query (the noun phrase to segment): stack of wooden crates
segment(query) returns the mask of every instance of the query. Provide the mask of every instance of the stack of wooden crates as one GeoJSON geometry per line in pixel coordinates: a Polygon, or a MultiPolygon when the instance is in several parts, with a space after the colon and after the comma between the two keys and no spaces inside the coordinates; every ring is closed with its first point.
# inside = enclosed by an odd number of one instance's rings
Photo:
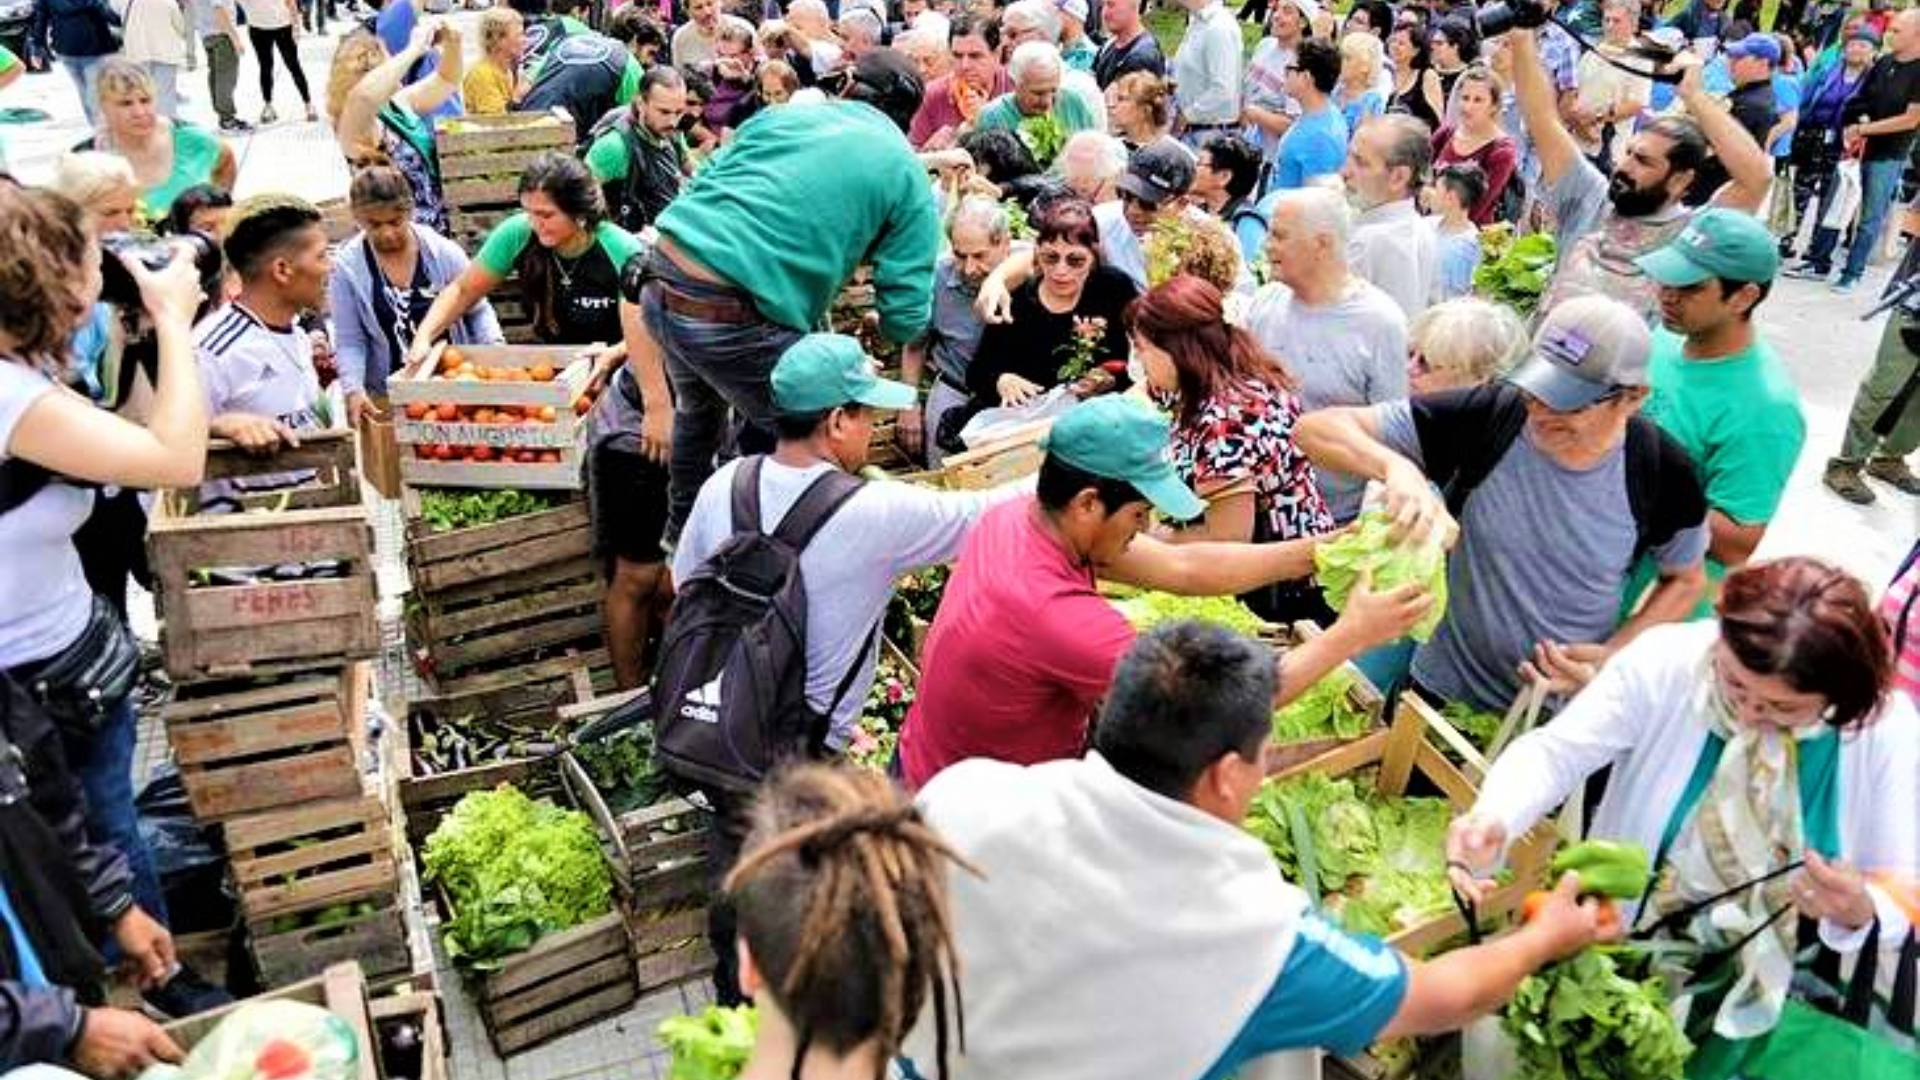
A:
{"type": "Polygon", "coordinates": [[[281,986],[318,974],[335,961],[358,960],[370,977],[404,973],[412,966],[401,909],[392,815],[366,772],[365,706],[371,689],[369,658],[379,650],[372,538],[354,466],[354,440],[347,432],[304,433],[301,446],[261,459],[218,444],[208,455],[210,483],[266,474],[308,474],[303,482],[261,493],[226,492],[217,506],[210,487],[161,493],[148,535],[160,614],[165,667],[176,685],[173,699],[161,709],[167,737],[197,820],[222,829],[256,968],[265,985],[281,986]]]}
{"type": "MultiPolygon", "coordinates": [[[[518,181],[528,162],[539,153],[551,151],[572,155],[576,128],[563,109],[544,113],[511,113],[499,116],[471,116],[441,123],[435,130],[435,143],[453,238],[470,252],[477,252],[490,231],[518,209],[518,181]]],[[[521,300],[516,278],[509,278],[490,296],[508,342],[517,344],[533,342],[532,319],[521,300]]]]}

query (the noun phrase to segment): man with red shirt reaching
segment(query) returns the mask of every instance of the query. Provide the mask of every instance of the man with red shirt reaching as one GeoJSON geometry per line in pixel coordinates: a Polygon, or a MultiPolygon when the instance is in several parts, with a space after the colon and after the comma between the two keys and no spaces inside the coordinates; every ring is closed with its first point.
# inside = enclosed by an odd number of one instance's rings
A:
{"type": "MultiPolygon", "coordinates": [[[[1312,574],[1315,538],[1263,544],[1208,542],[1172,545],[1143,534],[1153,509],[1183,521],[1201,515],[1205,504],[1176,478],[1168,457],[1169,425],[1165,417],[1128,398],[1097,398],[1059,418],[1043,444],[1047,451],[1033,497],[1012,500],[984,513],[969,535],[926,642],[921,686],[901,734],[899,767],[908,786],[916,789],[948,765],[978,756],[1028,765],[1082,754],[1089,721],[1136,633],[1096,588],[1096,577],[1186,595],[1230,595],[1312,574]]],[[[1411,585],[1384,593],[1357,590],[1345,613],[1326,634],[1288,651],[1279,661],[1279,705],[1289,701],[1341,663],[1375,645],[1396,639],[1425,613],[1432,599],[1411,585]]]]}

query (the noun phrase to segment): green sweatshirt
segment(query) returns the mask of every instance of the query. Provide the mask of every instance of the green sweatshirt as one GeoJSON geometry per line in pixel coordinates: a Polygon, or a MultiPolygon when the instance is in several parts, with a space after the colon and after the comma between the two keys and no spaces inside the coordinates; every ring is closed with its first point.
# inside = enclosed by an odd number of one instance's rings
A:
{"type": "Polygon", "coordinates": [[[880,112],[864,104],[838,101],[817,105],[787,105],[762,110],[736,131],[734,139],[702,168],[656,221],[657,228],[697,262],[751,293],[765,318],[794,330],[813,331],[856,266],[871,261],[882,333],[891,341],[905,343],[920,335],[930,320],[933,268],[941,240],[938,216],[928,176],[900,130],[880,112]]]}

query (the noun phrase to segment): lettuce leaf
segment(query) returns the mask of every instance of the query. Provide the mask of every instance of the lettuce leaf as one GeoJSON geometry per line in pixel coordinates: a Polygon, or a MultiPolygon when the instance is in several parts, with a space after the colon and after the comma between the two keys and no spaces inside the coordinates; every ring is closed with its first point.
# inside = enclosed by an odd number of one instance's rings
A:
{"type": "Polygon", "coordinates": [[[657,1037],[671,1052],[668,1080],[735,1080],[750,1058],[757,1032],[757,1014],[753,1006],[725,1007],[709,1006],[698,1016],[674,1016],[663,1020],[657,1030],[657,1037]]]}
{"type": "Polygon", "coordinates": [[[1270,627],[1243,603],[1232,597],[1193,597],[1148,591],[1114,601],[1115,605],[1136,630],[1144,632],[1161,623],[1178,620],[1191,620],[1215,624],[1245,635],[1254,636],[1270,627]]]}
{"type": "Polygon", "coordinates": [[[1315,554],[1316,575],[1330,607],[1342,612],[1362,573],[1371,572],[1371,587],[1376,591],[1387,591],[1409,583],[1419,585],[1432,595],[1434,601],[1428,612],[1410,633],[1416,642],[1429,640],[1445,613],[1447,594],[1445,549],[1438,541],[1395,540],[1391,536],[1391,523],[1382,510],[1365,510],[1358,519],[1354,528],[1317,547],[1315,554]]]}
{"type": "Polygon", "coordinates": [[[1544,968],[1521,983],[1502,1015],[1501,1027],[1516,1043],[1518,1071],[1513,1080],[1679,1080],[1694,1048],[1674,1019],[1660,977],[1631,978],[1626,970],[1643,965],[1641,954],[1624,947],[1595,947],[1544,968]]]}
{"type": "Polygon", "coordinates": [[[1351,668],[1341,666],[1309,688],[1298,698],[1274,712],[1272,719],[1274,741],[1281,744],[1302,742],[1324,738],[1356,738],[1366,733],[1371,721],[1370,716],[1352,701],[1351,692],[1357,684],[1357,676],[1351,668]]]}

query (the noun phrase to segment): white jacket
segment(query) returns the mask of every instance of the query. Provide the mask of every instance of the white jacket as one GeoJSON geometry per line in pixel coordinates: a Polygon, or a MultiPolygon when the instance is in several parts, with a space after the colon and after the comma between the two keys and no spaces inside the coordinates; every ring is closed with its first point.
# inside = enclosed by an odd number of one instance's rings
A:
{"type": "Polygon", "coordinates": [[[188,58],[188,40],[189,22],[187,14],[176,0],[125,0],[124,4],[116,2],[114,6],[120,10],[123,22],[122,58],[137,63],[157,63],[184,66],[188,58]]]}

